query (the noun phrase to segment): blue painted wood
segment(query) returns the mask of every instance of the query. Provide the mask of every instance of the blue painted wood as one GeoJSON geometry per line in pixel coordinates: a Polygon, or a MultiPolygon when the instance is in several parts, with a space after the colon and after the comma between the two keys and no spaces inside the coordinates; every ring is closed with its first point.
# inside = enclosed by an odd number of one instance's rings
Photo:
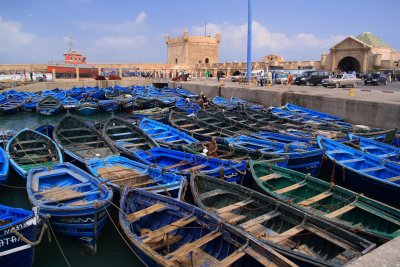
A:
{"type": "Polygon", "coordinates": [[[189,114],[195,114],[200,108],[200,106],[196,103],[190,100],[188,102],[184,99],[180,99],[175,103],[175,107],[183,111],[184,111],[189,114]]]}
{"type": "Polygon", "coordinates": [[[163,148],[154,148],[147,151],[138,151],[134,153],[135,157],[145,164],[152,165],[189,177],[192,172],[199,172],[210,176],[224,179],[230,182],[247,182],[246,172],[246,160],[239,161],[223,160],[216,158],[209,158],[199,154],[195,154],[163,148]]]}
{"type": "Polygon", "coordinates": [[[24,179],[26,179],[29,169],[44,166],[50,167],[55,164],[63,162],[63,156],[59,147],[54,141],[47,136],[31,129],[25,128],[16,134],[7,144],[6,151],[10,164],[19,175],[24,179]]]}
{"type": "Polygon", "coordinates": [[[261,152],[265,154],[270,154],[282,157],[288,158],[287,168],[306,173],[309,172],[315,174],[319,169],[323,154],[322,150],[312,145],[304,143],[300,146],[299,144],[284,143],[273,140],[261,139],[253,138],[246,136],[239,136],[235,137],[224,138],[231,144],[245,149],[257,151],[261,152]]]}
{"type": "Polygon", "coordinates": [[[10,231],[14,228],[30,241],[35,242],[41,223],[35,208],[34,211],[30,211],[18,208],[14,208],[3,205],[0,205],[0,220],[6,223],[0,225],[0,266],[5,267],[29,267],[33,265],[34,251],[34,247],[21,240],[10,231]]]}
{"type": "Polygon", "coordinates": [[[36,109],[39,114],[50,116],[48,115],[53,115],[61,111],[62,105],[60,101],[53,95],[48,95],[41,99],[37,104],[37,105],[36,109]]]}
{"type": "Polygon", "coordinates": [[[77,110],[79,114],[84,115],[92,115],[98,112],[98,104],[96,101],[88,99],[81,99],[80,103],[77,110]]]}
{"type": "Polygon", "coordinates": [[[289,110],[296,114],[314,118],[320,119],[328,121],[344,121],[344,119],[340,117],[325,113],[324,113],[309,109],[299,106],[289,103],[287,103],[284,107],[289,110]]]}
{"type": "Polygon", "coordinates": [[[9,171],[9,161],[5,151],[1,146],[0,148],[0,184],[4,184],[6,183],[9,171]]]}
{"type": "Polygon", "coordinates": [[[61,102],[62,106],[65,111],[71,111],[69,112],[76,111],[80,103],[80,101],[70,96],[69,96],[62,100],[61,102]]]}
{"type": "Polygon", "coordinates": [[[95,251],[96,251],[96,242],[102,231],[108,218],[106,210],[112,201],[113,194],[112,190],[98,180],[81,169],[69,163],[61,163],[54,166],[50,169],[42,167],[33,169],[28,173],[27,186],[28,197],[32,205],[38,206],[41,214],[45,216],[50,215],[50,221],[53,230],[57,233],[72,237],[95,251]]]}
{"type": "Polygon", "coordinates": [[[161,168],[150,167],[144,164],[126,158],[121,156],[110,156],[103,159],[91,159],[85,162],[90,173],[104,182],[118,192],[122,191],[124,186],[134,187],[138,187],[151,192],[171,196],[171,197],[181,199],[186,180],[183,176],[177,175],[171,172],[164,172],[161,168]],[[118,173],[114,171],[114,174],[109,174],[105,176],[99,175],[99,169],[109,168],[110,167],[121,167],[121,169],[129,170],[133,170],[138,173],[134,175],[129,173],[129,176],[132,176],[131,179],[125,179],[121,181],[118,181],[118,173]],[[153,183],[149,183],[142,185],[137,185],[147,181],[153,181],[153,183]],[[144,177],[146,179],[136,179],[136,178],[144,177]],[[115,177],[111,178],[107,179],[107,177],[115,177]]]}
{"type": "Polygon", "coordinates": [[[334,167],[335,178],[335,182],[345,185],[354,191],[363,193],[377,200],[399,207],[400,203],[398,198],[400,191],[400,165],[395,163],[390,162],[373,155],[365,153],[364,152],[347,146],[329,139],[318,136],[317,139],[319,146],[323,149],[328,160],[328,165],[332,170],[334,167]]]}
{"type": "Polygon", "coordinates": [[[296,266],[281,255],[237,228],[224,223],[209,213],[194,206],[181,201],[148,192],[143,190],[126,188],[123,193],[120,206],[119,221],[123,231],[128,236],[129,244],[143,264],[147,266],[217,266],[235,252],[245,252],[243,256],[233,261],[233,266],[254,267],[264,266],[257,260],[246,252],[249,250],[254,251],[261,257],[260,261],[269,262],[277,266],[296,266]],[[167,242],[156,242],[153,247],[148,241],[152,239],[147,235],[168,226],[172,226],[178,221],[190,220],[181,227],[168,231],[167,242]],[[202,245],[182,253],[177,260],[173,258],[173,253],[184,247],[188,247],[191,243],[204,237],[213,234],[221,236],[209,240],[202,245]],[[157,204],[161,209],[132,219],[128,215],[137,213],[157,204]]]}

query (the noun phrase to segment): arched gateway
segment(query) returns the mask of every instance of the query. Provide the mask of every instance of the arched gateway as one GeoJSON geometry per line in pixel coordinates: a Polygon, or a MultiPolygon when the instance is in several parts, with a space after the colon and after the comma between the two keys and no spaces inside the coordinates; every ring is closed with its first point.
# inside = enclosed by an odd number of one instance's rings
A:
{"type": "Polygon", "coordinates": [[[338,69],[341,71],[350,72],[354,71],[356,72],[360,72],[360,65],[359,61],[355,58],[350,56],[346,57],[345,57],[341,60],[340,61],[338,65],[338,69]]]}

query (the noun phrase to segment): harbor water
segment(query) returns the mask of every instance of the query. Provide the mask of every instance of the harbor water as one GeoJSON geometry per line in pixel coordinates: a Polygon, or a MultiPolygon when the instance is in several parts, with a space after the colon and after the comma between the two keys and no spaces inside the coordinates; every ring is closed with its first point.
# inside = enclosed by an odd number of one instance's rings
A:
{"type": "MultiPolygon", "coordinates": [[[[50,243],[46,234],[42,241],[36,248],[35,254],[34,267],[57,267],[68,266],[66,259],[71,266],[104,267],[115,266],[121,267],[130,266],[144,266],[133,253],[128,246],[123,240],[112,222],[109,220],[105,228],[98,241],[97,252],[98,253],[94,254],[86,248],[75,241],[61,235],[56,235],[56,240],[52,235],[50,243]],[[65,256],[65,258],[61,252],[56,242],[58,242],[65,256]]],[[[20,177],[10,167],[10,172],[6,186],[0,186],[0,204],[31,210],[31,206],[27,196],[26,185],[20,177]]],[[[13,130],[17,131],[26,127],[34,129],[42,125],[49,124],[56,125],[64,115],[42,116],[35,113],[19,113],[19,114],[4,116],[0,117],[0,131],[9,130],[13,130]]],[[[112,115],[104,113],[100,113],[92,116],[85,116],[84,118],[89,120],[100,121],[108,119],[112,115]]],[[[116,226],[118,224],[118,212],[117,208],[111,205],[110,208],[110,214],[116,226]]],[[[124,114],[118,113],[118,116],[129,116],[129,114],[124,114]]]]}

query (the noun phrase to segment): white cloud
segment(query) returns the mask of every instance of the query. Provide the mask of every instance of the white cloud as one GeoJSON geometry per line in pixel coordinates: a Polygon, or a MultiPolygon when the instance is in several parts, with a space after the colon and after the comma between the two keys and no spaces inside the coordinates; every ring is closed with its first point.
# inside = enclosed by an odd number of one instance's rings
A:
{"type": "Polygon", "coordinates": [[[15,50],[20,47],[32,45],[35,37],[34,34],[26,33],[21,30],[21,23],[17,22],[9,21],[4,20],[0,15],[0,51],[15,50]]]}
{"type": "Polygon", "coordinates": [[[134,36],[130,37],[122,36],[106,36],[101,38],[98,40],[90,42],[92,46],[97,47],[108,48],[131,49],[143,46],[147,43],[147,37],[143,36],[134,36]]]}
{"type": "Polygon", "coordinates": [[[143,12],[140,12],[138,16],[136,17],[135,22],[137,24],[143,24],[145,21],[147,17],[147,15],[146,15],[145,11],[141,11],[143,12]]]}
{"type": "MultiPolygon", "coordinates": [[[[273,32],[258,22],[253,20],[252,29],[252,48],[253,60],[258,60],[270,53],[278,53],[285,57],[291,55],[295,52],[296,58],[287,59],[292,60],[301,58],[305,55],[309,59],[310,55],[320,55],[325,50],[346,37],[342,35],[333,35],[326,38],[321,38],[309,33],[298,33],[290,37],[286,33],[278,32],[273,32]]],[[[246,54],[247,40],[247,24],[237,25],[228,24],[230,23],[216,24],[211,23],[207,25],[207,34],[215,35],[218,32],[222,33],[222,38],[220,46],[220,60],[232,60],[234,59],[243,60],[246,54]]],[[[204,26],[193,26],[191,34],[198,35],[204,35],[204,26]]]]}

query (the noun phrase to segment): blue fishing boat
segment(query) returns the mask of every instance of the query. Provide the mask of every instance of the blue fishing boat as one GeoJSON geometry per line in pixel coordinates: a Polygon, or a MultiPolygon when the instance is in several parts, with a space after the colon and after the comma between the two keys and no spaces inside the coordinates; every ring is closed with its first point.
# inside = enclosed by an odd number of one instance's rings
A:
{"type": "MultiPolygon", "coordinates": [[[[0,266],[5,267],[29,267],[33,265],[34,253],[34,246],[23,241],[20,237],[15,234],[16,232],[20,234],[30,241],[35,243],[42,224],[37,212],[37,208],[35,208],[31,211],[18,208],[14,208],[0,204],[0,266]]],[[[43,226],[42,231],[46,231],[46,226],[43,226]]],[[[41,238],[43,234],[42,232],[39,238],[41,238]]]]}
{"type": "Polygon", "coordinates": [[[314,146],[310,145],[306,143],[293,143],[295,144],[287,143],[283,143],[272,140],[252,138],[247,136],[240,136],[236,137],[229,137],[225,138],[230,144],[249,150],[253,150],[261,152],[265,154],[271,154],[279,157],[283,157],[288,159],[287,168],[302,172],[316,174],[320,166],[323,154],[322,150],[314,146]]]}
{"type": "Polygon", "coordinates": [[[369,138],[362,137],[352,134],[348,134],[350,140],[357,141],[358,141],[358,145],[361,151],[371,154],[383,159],[395,162],[400,163],[400,148],[395,147],[369,138]]]}
{"type": "Polygon", "coordinates": [[[119,221],[123,231],[127,237],[129,244],[143,264],[147,266],[247,266],[257,267],[266,265],[275,266],[297,266],[292,262],[260,242],[232,226],[222,223],[208,212],[186,203],[138,189],[131,189],[127,188],[123,193],[120,206],[119,221]]]}
{"type": "Polygon", "coordinates": [[[175,89],[175,90],[180,96],[185,98],[187,97],[193,100],[194,100],[200,96],[196,93],[194,93],[184,89],[178,87],[178,88],[175,89]]]}
{"type": "Polygon", "coordinates": [[[113,100],[99,100],[98,103],[100,110],[101,110],[108,113],[113,113],[119,111],[120,109],[118,102],[119,101],[113,100]]]}
{"type": "Polygon", "coordinates": [[[4,100],[5,102],[6,97],[4,96],[6,95],[0,94],[0,102],[1,104],[4,100]]]}
{"type": "Polygon", "coordinates": [[[45,125],[40,126],[34,130],[42,134],[47,136],[52,139],[53,137],[54,126],[49,124],[45,124],[45,125]]]}
{"type": "Polygon", "coordinates": [[[249,109],[262,111],[263,109],[264,111],[264,106],[260,104],[254,104],[245,100],[238,98],[232,96],[231,99],[231,103],[238,105],[236,106],[242,105],[249,109]]]}
{"type": "Polygon", "coordinates": [[[5,184],[7,180],[7,178],[9,171],[9,163],[8,158],[4,149],[0,146],[0,184],[5,184]]]}
{"type": "Polygon", "coordinates": [[[24,104],[26,100],[21,96],[17,94],[13,95],[7,95],[6,100],[1,103],[0,104],[0,115],[5,115],[14,114],[18,112],[23,104],[24,104]]]}
{"type": "Polygon", "coordinates": [[[43,98],[37,103],[37,107],[36,109],[39,114],[43,115],[47,115],[47,116],[56,114],[57,113],[61,111],[62,105],[60,101],[56,98],[50,95],[43,98]]]}
{"type": "Polygon", "coordinates": [[[140,121],[139,128],[141,129],[148,135],[152,138],[159,144],[165,147],[169,147],[173,149],[178,149],[182,147],[182,145],[189,145],[198,142],[198,140],[185,133],[182,132],[173,127],[147,118],[145,118],[140,121]]]}
{"type": "Polygon", "coordinates": [[[50,214],[50,224],[55,232],[61,234],[77,239],[82,243],[88,246],[95,251],[97,250],[96,242],[102,231],[108,218],[106,209],[111,203],[113,196],[112,190],[98,180],[81,169],[70,163],[60,163],[48,168],[42,167],[33,169],[28,173],[27,186],[28,198],[32,205],[39,207],[40,213],[45,216],[50,214]]]}
{"type": "Polygon", "coordinates": [[[30,129],[26,128],[16,134],[7,144],[6,151],[11,165],[14,169],[22,178],[26,179],[29,170],[38,167],[50,167],[55,164],[63,162],[63,156],[59,148],[54,141],[45,135],[30,129]]]}
{"type": "Polygon", "coordinates": [[[317,139],[319,145],[324,151],[327,158],[328,166],[332,172],[332,182],[342,184],[354,191],[363,193],[372,198],[400,208],[398,197],[400,192],[400,165],[382,159],[378,157],[347,146],[329,139],[318,136],[317,139]]]}
{"type": "Polygon", "coordinates": [[[39,101],[44,97],[37,95],[29,98],[22,106],[22,110],[29,112],[36,111],[37,105],[39,101]]]}
{"type": "Polygon", "coordinates": [[[68,97],[61,101],[62,106],[64,110],[64,111],[68,111],[71,112],[76,111],[80,103],[80,101],[70,96],[68,96],[68,97]]]}
{"type": "Polygon", "coordinates": [[[82,97],[82,95],[85,91],[85,89],[81,87],[77,88],[78,87],[75,87],[71,88],[72,89],[66,91],[67,96],[69,96],[79,101],[82,97]]]}
{"type": "Polygon", "coordinates": [[[231,182],[245,182],[246,174],[246,161],[244,160],[239,161],[223,160],[216,158],[209,158],[199,154],[195,154],[163,148],[154,148],[147,151],[139,151],[135,152],[136,158],[148,165],[154,164],[166,171],[167,170],[184,175],[184,176],[189,177],[192,172],[197,172],[222,179],[231,182]]]}
{"type": "Polygon", "coordinates": [[[226,109],[233,109],[237,107],[238,105],[225,98],[217,96],[210,101],[215,105],[226,109]]]}
{"type": "Polygon", "coordinates": [[[96,101],[89,99],[82,99],[79,104],[77,110],[79,114],[84,115],[92,115],[98,112],[98,104],[96,101]]]}
{"type": "Polygon", "coordinates": [[[184,100],[186,99],[181,98],[180,100],[176,101],[175,106],[177,108],[180,110],[184,111],[189,114],[193,114],[197,112],[201,107],[195,102],[189,100],[189,101],[184,100]]]}
{"type": "Polygon", "coordinates": [[[77,163],[81,163],[83,166],[87,159],[98,157],[103,158],[112,155],[119,155],[117,149],[103,137],[101,133],[92,125],[90,125],[80,118],[72,115],[66,115],[59,123],[54,130],[53,137],[65,154],[77,163]]]}
{"type": "Polygon", "coordinates": [[[86,87],[85,92],[86,98],[97,99],[95,100],[100,100],[104,99],[105,95],[105,92],[97,87],[86,87]]]}
{"type": "Polygon", "coordinates": [[[155,147],[159,147],[155,140],[148,135],[141,129],[135,125],[123,119],[117,117],[113,117],[106,122],[102,128],[102,132],[104,137],[117,148],[125,155],[131,158],[134,156],[133,152],[140,150],[148,150],[155,147]]]}
{"type": "Polygon", "coordinates": [[[146,165],[126,158],[121,156],[111,156],[101,159],[96,158],[87,160],[86,165],[90,173],[111,187],[118,192],[122,191],[124,187],[130,187],[141,188],[148,191],[161,194],[180,199],[182,198],[183,191],[186,185],[186,179],[182,176],[169,172],[164,172],[161,168],[150,167],[146,165]]]}
{"type": "Polygon", "coordinates": [[[289,103],[287,103],[284,107],[288,110],[299,115],[320,119],[328,121],[333,121],[331,122],[338,121],[344,121],[344,119],[340,117],[325,113],[324,113],[309,109],[299,106],[289,103]]]}
{"type": "Polygon", "coordinates": [[[250,134],[250,136],[261,139],[274,140],[283,143],[300,144],[298,145],[303,146],[307,144],[316,144],[316,139],[314,138],[310,135],[306,137],[307,136],[300,136],[285,134],[277,133],[266,131],[260,131],[262,132],[258,132],[250,134]]]}

